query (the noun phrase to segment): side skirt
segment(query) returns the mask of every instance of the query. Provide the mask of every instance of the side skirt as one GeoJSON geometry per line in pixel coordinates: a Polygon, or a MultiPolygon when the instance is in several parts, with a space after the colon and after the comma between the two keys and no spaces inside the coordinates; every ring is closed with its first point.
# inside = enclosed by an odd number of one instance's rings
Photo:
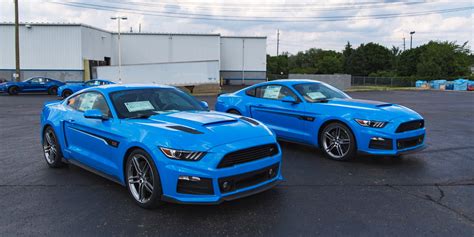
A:
{"type": "Polygon", "coordinates": [[[69,159],[68,162],[69,163],[79,167],[97,175],[119,184],[122,186],[125,186],[119,179],[113,176],[109,175],[97,170],[83,164],[78,161],[71,159],[69,159]]]}

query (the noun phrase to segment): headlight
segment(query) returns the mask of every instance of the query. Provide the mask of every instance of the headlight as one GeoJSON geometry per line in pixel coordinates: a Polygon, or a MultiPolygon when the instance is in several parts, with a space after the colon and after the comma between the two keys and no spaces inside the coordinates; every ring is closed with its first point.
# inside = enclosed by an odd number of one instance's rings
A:
{"type": "Polygon", "coordinates": [[[177,150],[168,148],[160,147],[160,149],[166,157],[170,158],[171,159],[181,160],[188,161],[197,161],[201,159],[207,153],[203,152],[185,151],[181,150],[177,150]]]}
{"type": "Polygon", "coordinates": [[[366,127],[379,128],[383,128],[388,122],[379,121],[367,120],[359,119],[355,119],[356,122],[362,126],[366,127]]]}

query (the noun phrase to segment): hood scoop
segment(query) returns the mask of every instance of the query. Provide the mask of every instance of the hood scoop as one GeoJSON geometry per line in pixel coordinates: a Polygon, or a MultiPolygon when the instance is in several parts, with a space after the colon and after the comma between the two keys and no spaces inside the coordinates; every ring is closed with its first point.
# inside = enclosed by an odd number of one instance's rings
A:
{"type": "Polygon", "coordinates": [[[188,127],[177,125],[174,125],[170,126],[166,126],[169,128],[185,132],[193,134],[203,134],[203,133],[199,131],[188,127]]]}

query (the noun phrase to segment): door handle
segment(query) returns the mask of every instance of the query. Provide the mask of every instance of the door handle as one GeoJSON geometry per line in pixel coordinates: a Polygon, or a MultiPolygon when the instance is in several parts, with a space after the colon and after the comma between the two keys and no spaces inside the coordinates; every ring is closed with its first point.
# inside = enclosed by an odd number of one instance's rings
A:
{"type": "Polygon", "coordinates": [[[75,123],[75,120],[73,119],[68,119],[67,122],[71,123],[75,123]]]}

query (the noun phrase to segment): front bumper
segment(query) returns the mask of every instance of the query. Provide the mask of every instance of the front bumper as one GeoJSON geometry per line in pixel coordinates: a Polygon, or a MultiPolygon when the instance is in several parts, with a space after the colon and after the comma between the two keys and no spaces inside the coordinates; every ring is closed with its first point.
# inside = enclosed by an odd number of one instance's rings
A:
{"type": "Polygon", "coordinates": [[[373,155],[392,156],[396,156],[404,154],[416,152],[422,150],[426,148],[425,139],[426,141],[426,132],[425,128],[399,133],[395,133],[394,131],[385,129],[363,128],[355,132],[357,143],[358,150],[360,153],[373,155]],[[389,140],[390,144],[384,148],[374,149],[374,146],[371,146],[371,138],[382,138],[386,140],[389,140]],[[403,145],[405,144],[400,144],[407,140],[415,140],[417,139],[421,139],[420,141],[413,144],[403,145]]]}
{"type": "Polygon", "coordinates": [[[228,144],[218,146],[213,148],[199,161],[195,162],[171,160],[167,158],[161,158],[163,154],[156,152],[155,157],[160,156],[158,160],[167,162],[163,165],[158,165],[162,186],[163,194],[162,199],[166,201],[177,203],[198,204],[218,204],[224,201],[228,201],[247,196],[264,191],[274,186],[279,182],[283,180],[281,173],[281,152],[280,147],[278,154],[260,159],[224,168],[216,168],[219,162],[226,153],[247,148],[277,142],[273,136],[266,136],[257,138],[239,141],[228,144]],[[203,182],[203,185],[188,185],[193,188],[184,193],[182,180],[179,179],[184,176],[189,177],[203,182]],[[223,189],[223,181],[228,181],[233,184],[233,188],[228,190],[223,189]],[[270,176],[264,176],[271,167],[274,174],[270,176]]]}

